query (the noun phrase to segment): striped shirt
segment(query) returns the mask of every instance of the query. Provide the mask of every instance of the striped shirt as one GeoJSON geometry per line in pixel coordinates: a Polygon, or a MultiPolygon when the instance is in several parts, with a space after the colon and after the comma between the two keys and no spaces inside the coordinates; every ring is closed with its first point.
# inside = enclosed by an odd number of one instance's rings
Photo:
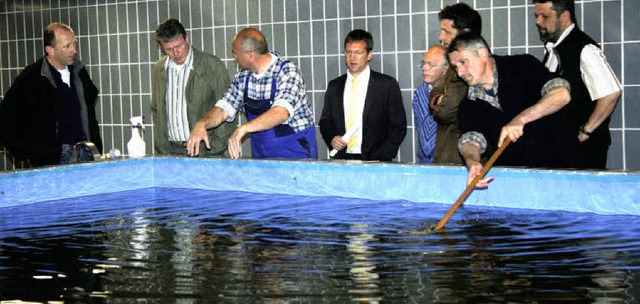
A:
{"type": "Polygon", "coordinates": [[[429,109],[429,104],[431,85],[423,82],[418,87],[414,93],[412,103],[414,115],[415,127],[418,138],[418,148],[417,150],[418,162],[424,164],[429,164],[433,163],[435,150],[437,125],[429,109]]]}
{"type": "Polygon", "coordinates": [[[215,106],[223,109],[230,117],[226,120],[231,122],[244,105],[243,94],[245,86],[245,79],[249,76],[248,89],[249,98],[258,100],[269,99],[273,100],[271,107],[279,106],[285,108],[289,114],[289,118],[282,124],[288,124],[297,133],[315,125],[314,122],[313,112],[307,98],[306,93],[305,84],[299,69],[291,62],[286,62],[280,71],[279,66],[284,60],[274,53],[272,53],[273,59],[271,64],[264,73],[257,75],[250,70],[244,69],[238,72],[234,77],[231,85],[215,106]],[[276,95],[272,97],[271,92],[272,78],[277,77],[277,86],[276,95]]]}
{"type": "Polygon", "coordinates": [[[189,136],[190,128],[187,116],[187,108],[185,92],[190,73],[193,67],[193,50],[189,46],[189,53],[183,65],[177,65],[168,57],[165,63],[165,68],[168,72],[168,80],[166,94],[165,98],[166,100],[167,122],[168,136],[169,141],[187,141],[189,136]]]}

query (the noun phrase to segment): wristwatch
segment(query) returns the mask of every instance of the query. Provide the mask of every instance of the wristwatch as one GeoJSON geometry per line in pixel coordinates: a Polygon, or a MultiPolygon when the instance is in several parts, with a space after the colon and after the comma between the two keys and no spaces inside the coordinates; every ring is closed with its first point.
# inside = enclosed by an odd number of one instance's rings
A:
{"type": "Polygon", "coordinates": [[[585,125],[582,125],[579,130],[582,133],[588,136],[591,136],[592,134],[592,132],[587,131],[584,126],[585,125]]]}

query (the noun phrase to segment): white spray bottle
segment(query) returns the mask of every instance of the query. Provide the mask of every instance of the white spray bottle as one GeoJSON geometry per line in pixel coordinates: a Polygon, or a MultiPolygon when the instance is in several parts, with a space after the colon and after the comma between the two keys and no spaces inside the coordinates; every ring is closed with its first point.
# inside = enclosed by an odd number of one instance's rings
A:
{"type": "Polygon", "coordinates": [[[146,147],[145,143],[140,134],[138,130],[140,127],[144,130],[143,120],[145,116],[139,116],[135,117],[131,117],[130,119],[132,126],[132,134],[130,139],[127,144],[128,153],[129,157],[134,158],[144,157],[145,155],[146,147]]]}

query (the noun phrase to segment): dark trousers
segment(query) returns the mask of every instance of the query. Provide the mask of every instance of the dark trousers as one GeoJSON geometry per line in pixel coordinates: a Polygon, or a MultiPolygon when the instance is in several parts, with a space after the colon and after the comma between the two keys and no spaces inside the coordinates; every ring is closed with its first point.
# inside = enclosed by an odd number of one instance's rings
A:
{"type": "Polygon", "coordinates": [[[607,156],[609,146],[592,142],[588,140],[580,144],[582,156],[583,167],[586,169],[606,170],[607,156]]]}

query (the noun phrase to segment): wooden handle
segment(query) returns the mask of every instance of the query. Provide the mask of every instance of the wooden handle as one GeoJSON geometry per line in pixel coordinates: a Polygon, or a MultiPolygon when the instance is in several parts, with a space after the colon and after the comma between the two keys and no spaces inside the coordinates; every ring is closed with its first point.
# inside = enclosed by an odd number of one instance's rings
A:
{"type": "Polygon", "coordinates": [[[476,176],[469,184],[464,191],[449,210],[445,215],[435,227],[434,230],[440,230],[447,222],[453,214],[469,195],[475,187],[478,182],[484,177],[491,168],[493,164],[501,154],[511,141],[509,137],[506,137],[501,147],[496,151],[494,153],[488,161],[483,167],[479,175],[476,176]]]}

